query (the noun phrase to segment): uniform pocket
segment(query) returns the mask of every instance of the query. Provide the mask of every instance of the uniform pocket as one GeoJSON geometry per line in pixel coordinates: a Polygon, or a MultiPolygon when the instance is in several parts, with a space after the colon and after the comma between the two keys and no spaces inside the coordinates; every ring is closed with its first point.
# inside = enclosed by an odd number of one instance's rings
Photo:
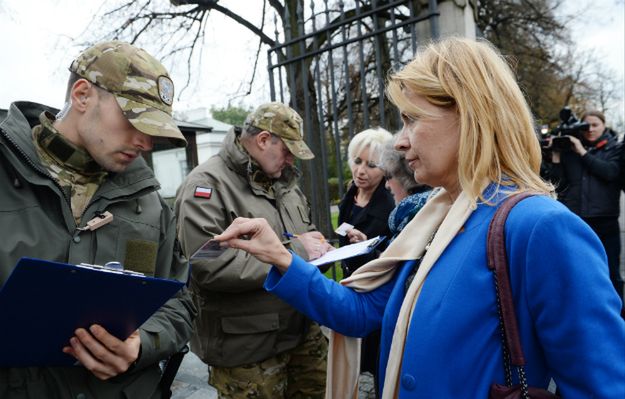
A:
{"type": "Polygon", "coordinates": [[[229,317],[222,318],[222,330],[228,334],[252,334],[279,330],[279,317],[277,313],[272,313],[270,314],[266,314],[249,316],[229,317]]]}
{"type": "Polygon", "coordinates": [[[95,255],[95,263],[102,264],[111,261],[117,261],[122,263],[126,269],[143,273],[152,276],[155,272],[160,234],[160,214],[158,209],[154,206],[143,205],[142,212],[135,212],[136,205],[132,202],[115,204],[105,209],[113,214],[112,222],[94,231],[95,239],[94,249],[95,255]]]}
{"type": "Polygon", "coordinates": [[[275,355],[277,335],[279,328],[279,317],[278,313],[268,313],[266,314],[230,317],[225,317],[221,319],[221,326],[223,334],[223,353],[225,357],[224,361],[233,365],[238,365],[259,362],[275,355]]]}
{"type": "Polygon", "coordinates": [[[302,206],[298,206],[297,208],[299,213],[302,220],[305,224],[310,224],[311,221],[310,216],[308,209],[303,208],[302,206]]]}

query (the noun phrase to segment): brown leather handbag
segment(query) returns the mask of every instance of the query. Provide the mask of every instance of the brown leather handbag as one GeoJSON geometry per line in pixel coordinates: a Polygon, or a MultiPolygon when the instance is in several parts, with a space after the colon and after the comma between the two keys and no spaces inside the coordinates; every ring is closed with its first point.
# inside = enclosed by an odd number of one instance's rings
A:
{"type": "Polygon", "coordinates": [[[504,224],[511,209],[521,200],[537,194],[526,192],[510,196],[504,200],[495,213],[489,226],[487,242],[487,249],[488,267],[493,273],[496,292],[500,328],[502,333],[502,344],[506,384],[492,384],[489,393],[489,399],[556,399],[560,397],[542,388],[529,387],[526,380],[524,355],[522,350],[510,282],[507,258],[505,246],[504,224]],[[512,365],[516,368],[520,384],[512,385],[512,365]]]}

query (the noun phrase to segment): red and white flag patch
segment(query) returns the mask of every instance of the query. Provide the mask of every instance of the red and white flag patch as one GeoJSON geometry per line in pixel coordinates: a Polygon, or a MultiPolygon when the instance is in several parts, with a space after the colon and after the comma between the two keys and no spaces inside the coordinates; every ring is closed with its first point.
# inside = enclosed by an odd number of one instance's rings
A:
{"type": "Polygon", "coordinates": [[[194,198],[195,197],[210,199],[212,195],[212,188],[209,188],[197,186],[196,187],[194,194],[194,198]]]}

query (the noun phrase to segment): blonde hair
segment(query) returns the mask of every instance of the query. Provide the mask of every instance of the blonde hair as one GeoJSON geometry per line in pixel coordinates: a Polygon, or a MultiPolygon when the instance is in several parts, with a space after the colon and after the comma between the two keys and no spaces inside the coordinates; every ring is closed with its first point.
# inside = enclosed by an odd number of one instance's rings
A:
{"type": "Polygon", "coordinates": [[[498,51],[489,42],[453,37],[449,37],[420,48],[414,60],[399,71],[388,76],[387,97],[406,115],[432,116],[415,106],[406,96],[405,89],[423,97],[433,105],[445,108],[454,108],[458,115],[460,133],[458,163],[458,175],[460,187],[474,202],[478,199],[488,202],[489,198],[484,198],[482,191],[486,183],[494,182],[502,186],[517,186],[512,192],[531,191],[553,195],[553,186],[542,179],[539,174],[541,159],[540,145],[535,133],[531,112],[509,66],[498,51]]]}
{"type": "Polygon", "coordinates": [[[378,127],[376,128],[367,129],[356,134],[351,140],[348,146],[348,161],[350,165],[353,165],[353,160],[361,154],[364,149],[369,148],[369,160],[379,163],[383,148],[385,143],[392,138],[392,134],[383,128],[378,127]]]}

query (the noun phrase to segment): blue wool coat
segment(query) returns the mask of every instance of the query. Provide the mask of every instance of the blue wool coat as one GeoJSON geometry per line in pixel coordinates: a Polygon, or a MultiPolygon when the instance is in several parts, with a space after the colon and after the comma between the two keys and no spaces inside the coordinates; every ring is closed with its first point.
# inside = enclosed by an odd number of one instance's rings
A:
{"type": "MultiPolygon", "coordinates": [[[[511,283],[523,347],[527,363],[526,371],[530,385],[547,388],[551,377],[555,380],[564,398],[625,398],[625,322],[619,316],[621,301],[610,284],[605,252],[597,237],[584,222],[557,202],[546,197],[532,197],[521,202],[511,212],[505,226],[511,283]]],[[[415,308],[407,335],[399,380],[399,398],[486,398],[491,383],[505,383],[493,276],[487,267],[486,250],[487,229],[496,207],[479,203],[464,226],[435,263],[426,280],[415,308]]],[[[385,373],[393,331],[405,292],[405,281],[415,262],[407,262],[399,266],[392,280],[372,292],[358,293],[324,277],[317,269],[294,255],[291,266],[283,276],[274,268],[267,277],[265,287],[317,321],[345,335],[364,336],[378,328],[382,328],[380,374],[382,380],[385,373]]]]}

